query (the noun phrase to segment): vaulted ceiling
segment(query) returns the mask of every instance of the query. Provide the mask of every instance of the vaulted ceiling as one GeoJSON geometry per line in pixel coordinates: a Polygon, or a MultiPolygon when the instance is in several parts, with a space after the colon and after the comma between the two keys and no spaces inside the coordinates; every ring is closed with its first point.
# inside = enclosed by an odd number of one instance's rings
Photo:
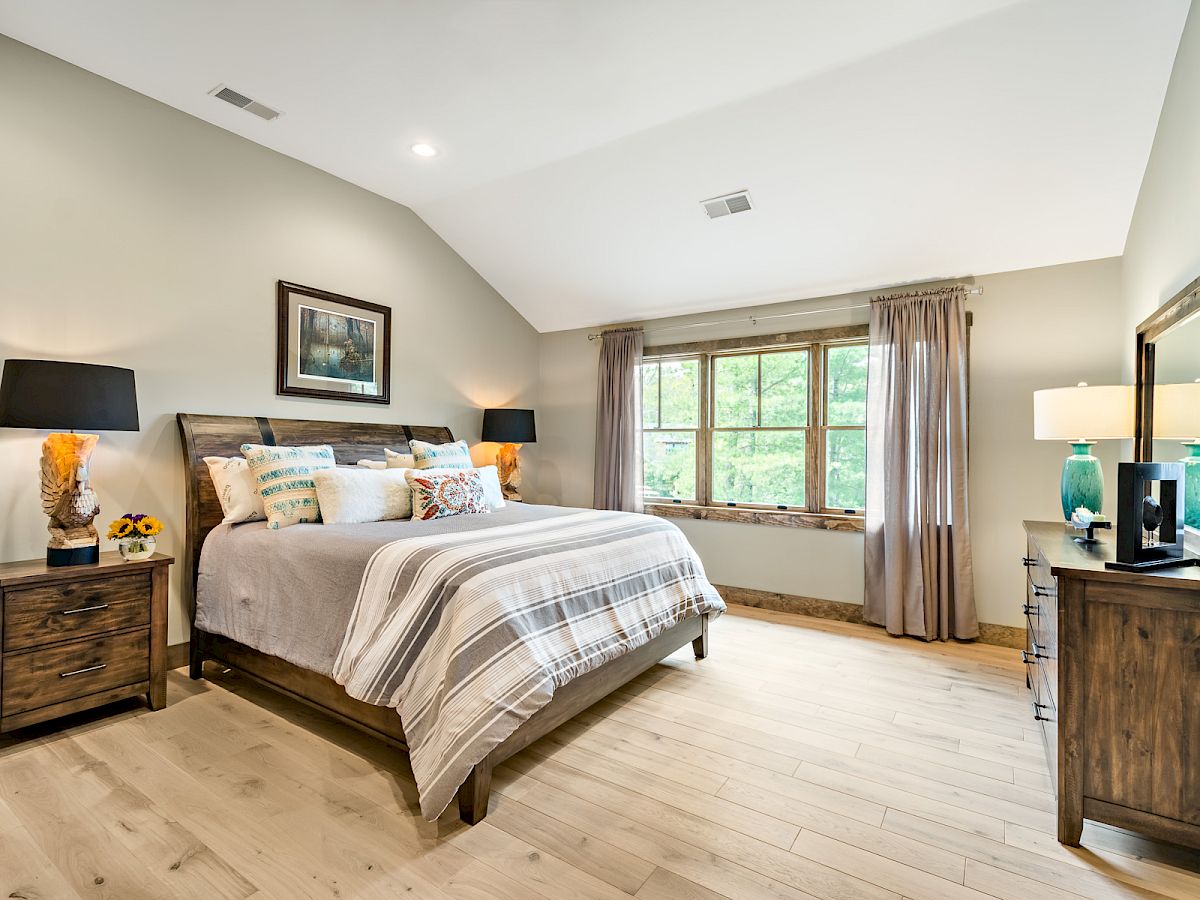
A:
{"type": "Polygon", "coordinates": [[[160,0],[0,0],[0,32],[414,209],[540,331],[823,295],[933,278],[1018,269],[1121,254],[1189,2],[1185,0],[592,0],[531,0],[164,2],[160,0]],[[750,190],[755,209],[710,222],[698,201],[742,189],[750,190]],[[285,113],[266,122],[207,95],[221,83],[285,113]],[[422,160],[408,150],[417,141],[437,146],[438,156],[422,160]]]}

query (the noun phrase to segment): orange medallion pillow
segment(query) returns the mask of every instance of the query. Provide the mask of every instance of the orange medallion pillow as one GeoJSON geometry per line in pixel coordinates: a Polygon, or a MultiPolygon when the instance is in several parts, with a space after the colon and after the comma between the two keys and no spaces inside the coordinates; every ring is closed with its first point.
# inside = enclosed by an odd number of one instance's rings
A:
{"type": "Polygon", "coordinates": [[[437,474],[424,473],[420,470],[407,470],[405,479],[412,490],[413,520],[427,520],[465,514],[487,513],[491,511],[480,475],[474,468],[457,471],[443,471],[437,474]]]}

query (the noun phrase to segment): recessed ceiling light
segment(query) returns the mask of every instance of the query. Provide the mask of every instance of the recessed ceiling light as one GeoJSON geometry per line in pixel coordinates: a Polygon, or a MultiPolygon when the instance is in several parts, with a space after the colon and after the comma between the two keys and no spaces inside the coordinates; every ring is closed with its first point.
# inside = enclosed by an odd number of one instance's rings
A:
{"type": "Polygon", "coordinates": [[[421,157],[433,157],[437,155],[439,151],[433,146],[427,143],[416,143],[410,148],[413,153],[421,157]]]}

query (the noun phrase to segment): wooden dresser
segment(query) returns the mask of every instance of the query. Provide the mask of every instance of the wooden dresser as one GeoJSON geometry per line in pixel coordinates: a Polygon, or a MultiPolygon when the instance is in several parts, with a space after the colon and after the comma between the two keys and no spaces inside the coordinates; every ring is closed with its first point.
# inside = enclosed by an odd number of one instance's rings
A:
{"type": "Polygon", "coordinates": [[[1073,541],[1076,532],[1059,523],[1026,522],[1027,555],[1023,562],[1028,572],[1025,610],[1029,645],[1024,653],[1035,716],[1040,726],[1057,795],[1058,838],[1065,844],[1078,845],[1084,817],[1135,830],[1162,839],[1200,848],[1200,566],[1155,573],[1130,573],[1105,569],[1104,562],[1114,558],[1115,543],[1110,534],[1088,548],[1073,541]]]}
{"type": "Polygon", "coordinates": [[[124,562],[117,552],[102,553],[98,564],[68,567],[49,567],[41,560],[0,564],[0,732],[5,732],[128,697],[144,695],[152,710],[165,706],[167,577],[173,558],[159,554],[140,562],[124,562]]]}

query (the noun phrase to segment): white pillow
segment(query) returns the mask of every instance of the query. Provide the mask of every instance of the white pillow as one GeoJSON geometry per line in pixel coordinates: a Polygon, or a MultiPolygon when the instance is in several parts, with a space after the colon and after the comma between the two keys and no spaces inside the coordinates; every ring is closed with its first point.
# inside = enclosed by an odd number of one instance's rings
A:
{"type": "MultiPolygon", "coordinates": [[[[486,501],[490,509],[494,511],[504,508],[506,503],[498,476],[498,470],[495,465],[479,467],[474,469],[479,475],[483,486],[486,501]]],[[[465,471],[461,469],[447,468],[416,470],[423,473],[436,474],[447,474],[465,471]]]]}
{"type": "Polygon", "coordinates": [[[224,514],[223,522],[233,524],[250,521],[260,521],[266,518],[263,501],[245,458],[204,457],[224,514]]]}
{"type": "Polygon", "coordinates": [[[387,463],[383,461],[367,459],[357,460],[357,466],[363,468],[373,470],[382,470],[388,467],[387,463]]]}
{"type": "Polygon", "coordinates": [[[385,448],[386,467],[391,468],[415,468],[416,465],[413,453],[402,454],[394,451],[389,448],[385,448]]]}
{"type": "Polygon", "coordinates": [[[314,471],[312,477],[315,484],[322,520],[327,524],[361,523],[408,518],[412,516],[412,492],[405,478],[408,469],[379,470],[346,468],[314,471]]]}
{"type": "Polygon", "coordinates": [[[409,442],[416,469],[469,469],[473,467],[468,446],[465,441],[440,444],[434,444],[414,439],[409,442]]]}

